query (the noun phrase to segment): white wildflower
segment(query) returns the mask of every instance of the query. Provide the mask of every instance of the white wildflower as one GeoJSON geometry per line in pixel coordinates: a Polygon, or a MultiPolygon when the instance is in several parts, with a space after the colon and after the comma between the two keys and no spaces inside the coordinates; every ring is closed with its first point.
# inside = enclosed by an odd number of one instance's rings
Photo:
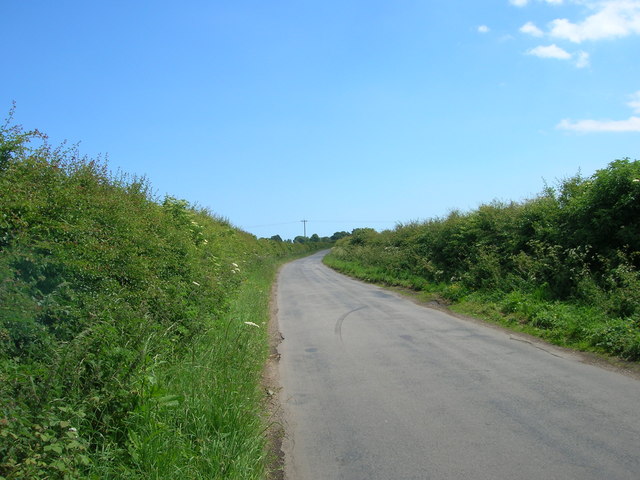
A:
{"type": "Polygon", "coordinates": [[[198,282],[194,281],[192,281],[193,284],[197,286],[201,286],[200,285],[198,282]]]}
{"type": "Polygon", "coordinates": [[[259,324],[258,326],[256,323],[248,321],[244,322],[244,324],[251,326],[253,326],[259,328],[259,324]]]}

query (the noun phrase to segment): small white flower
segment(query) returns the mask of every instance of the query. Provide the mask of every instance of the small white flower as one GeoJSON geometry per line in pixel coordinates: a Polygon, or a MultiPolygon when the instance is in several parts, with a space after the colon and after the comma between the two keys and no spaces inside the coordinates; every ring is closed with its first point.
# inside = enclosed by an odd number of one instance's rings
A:
{"type": "Polygon", "coordinates": [[[231,265],[236,268],[240,267],[237,265],[239,264],[234,263],[231,264],[231,265]]]}
{"type": "Polygon", "coordinates": [[[259,324],[258,326],[257,324],[253,322],[248,321],[243,323],[250,326],[253,326],[259,328],[259,324]]]}
{"type": "Polygon", "coordinates": [[[193,284],[197,286],[201,286],[200,285],[198,282],[194,281],[192,281],[193,284]]]}

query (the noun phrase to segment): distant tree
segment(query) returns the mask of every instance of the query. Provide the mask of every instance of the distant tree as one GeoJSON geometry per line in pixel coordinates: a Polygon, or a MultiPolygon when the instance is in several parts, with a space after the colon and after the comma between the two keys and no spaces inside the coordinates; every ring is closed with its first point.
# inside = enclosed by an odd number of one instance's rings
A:
{"type": "Polygon", "coordinates": [[[376,237],[377,233],[373,228],[357,228],[352,231],[350,239],[348,241],[353,245],[364,245],[366,244],[375,237],[376,237]]]}
{"type": "Polygon", "coordinates": [[[345,231],[341,231],[339,232],[335,232],[330,238],[331,241],[336,241],[342,238],[346,237],[350,235],[351,234],[345,231]]]}
{"type": "Polygon", "coordinates": [[[278,242],[282,242],[283,241],[280,235],[275,235],[271,237],[270,240],[278,242]]]}
{"type": "Polygon", "coordinates": [[[309,238],[304,236],[296,236],[294,239],[294,243],[307,243],[309,240],[309,238]]]}
{"type": "Polygon", "coordinates": [[[318,234],[314,233],[310,238],[310,241],[313,242],[319,242],[320,240],[320,238],[318,234]]]}

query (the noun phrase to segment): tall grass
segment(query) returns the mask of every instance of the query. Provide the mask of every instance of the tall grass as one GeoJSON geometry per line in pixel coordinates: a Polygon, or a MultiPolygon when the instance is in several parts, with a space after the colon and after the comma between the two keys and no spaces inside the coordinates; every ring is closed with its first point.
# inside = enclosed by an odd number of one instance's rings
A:
{"type": "MultiPolygon", "coordinates": [[[[170,365],[156,365],[149,372],[146,382],[144,401],[132,414],[127,450],[133,461],[127,474],[132,478],[172,479],[176,478],[203,479],[264,479],[266,465],[263,408],[264,393],[259,387],[261,371],[266,360],[266,335],[269,310],[270,286],[275,273],[276,262],[268,260],[256,264],[246,276],[230,306],[229,311],[190,345],[188,353],[181,362],[170,365]]],[[[100,462],[91,473],[98,478],[121,478],[123,472],[111,467],[108,462],[100,462]]]]}

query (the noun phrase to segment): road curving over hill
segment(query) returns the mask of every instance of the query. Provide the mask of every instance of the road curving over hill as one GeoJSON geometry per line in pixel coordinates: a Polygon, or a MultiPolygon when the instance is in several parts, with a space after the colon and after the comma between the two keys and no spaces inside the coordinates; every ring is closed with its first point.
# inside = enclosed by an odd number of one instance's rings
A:
{"type": "Polygon", "coordinates": [[[640,469],[640,380],[582,362],[578,355],[495,328],[451,316],[445,312],[420,306],[394,293],[350,279],[323,266],[321,253],[287,264],[279,274],[277,295],[278,323],[284,339],[279,348],[285,430],[285,473],[288,480],[365,479],[488,479],[559,479],[637,479],[640,469]]]}

